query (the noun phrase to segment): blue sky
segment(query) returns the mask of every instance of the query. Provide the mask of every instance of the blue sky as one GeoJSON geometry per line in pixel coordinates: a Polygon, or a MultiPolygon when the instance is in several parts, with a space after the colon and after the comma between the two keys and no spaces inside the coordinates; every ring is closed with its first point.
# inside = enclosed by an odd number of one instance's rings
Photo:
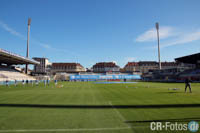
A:
{"type": "Polygon", "coordinates": [[[28,17],[32,18],[30,38],[30,57],[45,57],[49,58],[51,62],[78,62],[86,67],[90,67],[97,62],[106,61],[114,61],[122,67],[129,61],[153,60],[157,61],[157,45],[155,27],[155,22],[160,22],[160,27],[161,61],[172,61],[177,57],[183,56],[199,52],[200,48],[200,19],[199,15],[200,11],[200,0],[124,0],[16,0],[0,0],[0,48],[25,56],[26,52],[27,24],[28,17]]]}

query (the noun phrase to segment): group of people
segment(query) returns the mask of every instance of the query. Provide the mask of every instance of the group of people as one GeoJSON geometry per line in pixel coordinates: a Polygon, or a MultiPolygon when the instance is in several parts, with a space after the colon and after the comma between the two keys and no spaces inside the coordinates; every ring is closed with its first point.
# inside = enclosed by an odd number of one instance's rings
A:
{"type": "MultiPolygon", "coordinates": [[[[28,84],[32,84],[33,87],[34,84],[38,86],[40,82],[43,82],[45,86],[48,85],[49,87],[50,84],[50,80],[48,79],[40,81],[38,80],[22,80],[21,83],[22,85],[28,84]]],[[[13,83],[9,82],[11,81],[6,80],[5,83],[6,86],[9,86],[11,84],[13,84],[13,83]]],[[[14,79],[14,83],[15,86],[19,85],[17,84],[20,83],[19,81],[15,80],[14,79]]],[[[54,82],[56,86],[58,81],[56,80],[54,80],[54,81],[54,82]]]]}
{"type": "MultiPolygon", "coordinates": [[[[186,93],[188,87],[190,92],[191,93],[192,93],[191,84],[190,85],[191,81],[189,78],[186,78],[185,81],[185,91],[186,93]]],[[[38,85],[40,81],[38,80],[33,81],[35,80],[22,80],[22,84],[25,85],[26,84],[30,84],[28,83],[32,84],[33,87],[34,82],[37,86],[38,85]]],[[[48,78],[47,80],[43,80],[45,86],[48,85],[49,87],[50,83],[50,81],[48,78]]],[[[7,86],[11,85],[10,84],[10,83],[7,79],[5,82],[6,87],[7,86]]],[[[16,79],[14,82],[15,87],[16,85],[17,87],[18,82],[16,79]]],[[[54,80],[54,81],[54,82],[56,86],[58,81],[56,80],[54,80]]],[[[125,81],[126,83],[126,80],[125,81]]]]}

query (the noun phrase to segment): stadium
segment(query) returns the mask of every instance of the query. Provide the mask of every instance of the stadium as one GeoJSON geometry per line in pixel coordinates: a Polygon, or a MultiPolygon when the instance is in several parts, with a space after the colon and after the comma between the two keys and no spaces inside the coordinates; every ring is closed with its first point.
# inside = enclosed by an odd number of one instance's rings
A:
{"type": "MultiPolygon", "coordinates": [[[[0,35],[4,35],[1,32],[2,27],[8,32],[17,37],[22,38],[20,41],[26,41],[25,45],[18,45],[10,47],[5,45],[0,47],[0,133],[101,133],[182,133],[199,132],[200,110],[200,53],[196,53],[191,50],[193,54],[180,53],[184,56],[178,56],[170,55],[170,51],[164,51],[163,53],[173,57],[173,60],[167,61],[162,60],[162,49],[160,49],[160,40],[167,36],[166,34],[170,33],[172,29],[168,27],[159,27],[158,21],[155,25],[154,29],[144,33],[143,38],[150,33],[154,40],[156,39],[156,52],[152,50],[149,53],[156,56],[156,61],[152,56],[141,58],[146,55],[134,47],[134,52],[129,54],[135,54],[139,51],[140,60],[126,60],[124,67],[115,61],[112,61],[115,56],[106,57],[108,52],[110,55],[116,51],[116,57],[120,59],[120,53],[125,54],[129,48],[124,45],[124,49],[114,45],[110,50],[108,45],[95,45],[94,41],[91,46],[82,46],[84,39],[89,42],[92,37],[96,38],[92,34],[96,34],[95,30],[88,28],[93,26],[87,23],[83,25],[89,30],[83,34],[87,34],[91,29],[92,33],[88,40],[79,35],[81,28],[77,31],[70,30],[66,32],[66,36],[59,33],[56,41],[61,42],[59,37],[63,38],[67,41],[67,37],[76,32],[73,39],[74,43],[64,48],[64,43],[62,49],[57,48],[61,45],[56,44],[55,47],[47,45],[40,42],[35,39],[29,43],[30,33],[31,19],[28,17],[28,31],[27,38],[9,27],[0,20],[0,35]],[[86,51],[91,59],[97,59],[99,51],[101,57],[105,56],[107,60],[91,62],[89,67],[82,62],[78,62],[70,48],[74,50],[79,49],[80,54],[86,51]],[[77,36],[81,40],[81,44],[73,48],[73,44],[77,43],[77,36]],[[65,58],[73,58],[68,60],[63,60],[61,53],[64,51],[65,58]],[[15,48],[20,48],[22,52],[15,54],[15,48]],[[166,30],[164,36],[162,29],[166,30]],[[46,52],[48,56],[42,56],[46,52]],[[23,52],[27,55],[22,57],[23,52]],[[93,46],[97,47],[95,52],[93,46]],[[154,31],[158,34],[153,35],[154,31]],[[30,57],[29,52],[32,54],[30,57]]],[[[64,29],[61,22],[51,26],[51,31],[55,32],[53,36],[42,31],[42,21],[35,22],[40,26],[35,33],[35,37],[49,39],[56,38],[56,34],[64,29]],[[62,26],[59,30],[59,24],[62,26]],[[55,26],[56,30],[52,30],[55,26]]],[[[61,20],[66,23],[69,21],[69,27],[75,23],[79,23],[82,17],[78,18],[78,21],[71,20],[64,21],[63,16],[61,20]]],[[[81,9],[85,10],[88,5],[84,7],[75,3],[76,10],[81,9]]],[[[113,29],[111,40],[115,43],[112,39],[118,39],[114,35],[113,29]]],[[[106,26],[102,24],[103,28],[98,30],[102,34],[107,34],[100,31],[106,26]]],[[[54,22],[59,15],[55,15],[52,21],[54,22]]],[[[75,14],[70,14],[71,18],[75,18],[75,14]]],[[[137,43],[145,41],[139,38],[137,43]]],[[[45,8],[35,5],[39,12],[39,8],[45,8]]],[[[169,36],[177,38],[178,34],[169,36]]],[[[95,3],[95,14],[96,9],[99,5],[95,3]]],[[[55,12],[51,13],[48,17],[50,18],[55,12]]],[[[141,30],[145,27],[142,22],[141,30]]],[[[88,57],[83,54],[80,58],[88,57]]],[[[184,36],[186,41],[191,40],[184,36]]],[[[37,15],[43,14],[41,10],[37,15]]],[[[63,11],[67,11],[65,5],[63,11]]],[[[101,14],[95,19],[101,18],[101,14]]],[[[114,26],[113,21],[110,27],[114,26]]],[[[173,43],[183,42],[182,40],[173,43]]],[[[124,4],[119,4],[120,8],[124,4]]],[[[116,25],[120,29],[121,25],[116,25]]],[[[43,29],[48,30],[48,26],[43,29]]],[[[15,25],[19,24],[17,20],[15,25]]],[[[106,21],[110,21],[107,17],[106,21]]],[[[84,59],[88,64],[87,59],[84,59]]],[[[178,51],[181,50],[173,48],[178,51]]]]}
{"type": "MultiPolygon", "coordinates": [[[[85,71],[80,64],[68,63],[62,63],[52,64],[48,62],[44,65],[46,63],[41,63],[41,59],[37,58],[30,59],[2,49],[0,51],[0,80],[2,85],[0,87],[0,114],[2,119],[0,121],[0,132],[89,132],[145,132],[154,132],[149,128],[150,122],[168,122],[172,123],[176,122],[186,124],[190,121],[194,120],[199,121],[200,91],[199,83],[192,83],[193,93],[184,93],[184,79],[189,78],[195,82],[199,82],[199,54],[190,55],[174,59],[178,62],[190,64],[192,65],[183,71],[178,71],[178,68],[164,69],[160,71],[156,69],[152,70],[151,66],[148,72],[141,74],[134,67],[134,72],[130,72],[130,65],[138,67],[137,63],[128,63],[128,72],[119,71],[118,66],[111,62],[107,63],[101,63],[93,66],[94,71],[85,71]],[[25,64],[31,64],[38,68],[40,73],[26,73],[17,69],[16,65],[23,65],[25,64]],[[73,66],[79,66],[78,72],[73,66]],[[165,76],[171,77],[172,80],[166,79],[165,76]],[[103,70],[102,64],[107,67],[103,70]],[[147,77],[151,74],[151,78],[147,77]],[[49,80],[47,85],[46,80],[49,80]],[[53,72],[50,71],[52,68],[53,72]]],[[[180,128],[181,132],[188,132],[188,130],[183,131],[181,126],[180,128]]],[[[48,59],[44,58],[43,62],[48,59]]],[[[168,132],[167,130],[161,132],[168,132]]]]}

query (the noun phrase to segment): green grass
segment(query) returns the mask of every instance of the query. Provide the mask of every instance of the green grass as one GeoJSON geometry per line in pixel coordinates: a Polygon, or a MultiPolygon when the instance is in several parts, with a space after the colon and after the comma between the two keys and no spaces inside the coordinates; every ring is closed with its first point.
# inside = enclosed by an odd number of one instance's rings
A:
{"type": "MultiPolygon", "coordinates": [[[[4,86],[0,86],[0,132],[8,131],[9,133],[19,130],[30,133],[35,132],[39,133],[48,132],[54,133],[59,132],[77,132],[114,133],[154,132],[150,130],[150,121],[159,120],[183,123],[187,123],[192,120],[200,121],[200,107],[168,107],[167,105],[181,104],[200,104],[200,83],[194,83],[192,85],[193,93],[184,93],[184,83],[149,83],[141,82],[134,84],[95,84],[91,82],[59,82],[57,88],[53,83],[49,86],[44,87],[44,85],[34,86],[28,85],[24,86],[20,85],[16,87],[12,85],[8,87],[4,86]],[[158,105],[167,106],[164,108],[153,108],[147,105],[158,105]],[[168,88],[180,88],[180,90],[168,90],[168,88]],[[124,108],[121,106],[126,106],[127,104],[131,108],[124,108]],[[142,108],[142,104],[149,107],[147,108],[142,108]],[[39,108],[38,105],[42,105],[39,108]],[[134,108],[139,106],[140,108],[134,108]],[[51,106],[47,107],[49,105],[53,105],[51,106]]],[[[170,132],[169,130],[167,131],[159,131],[162,132],[170,132]]]]}

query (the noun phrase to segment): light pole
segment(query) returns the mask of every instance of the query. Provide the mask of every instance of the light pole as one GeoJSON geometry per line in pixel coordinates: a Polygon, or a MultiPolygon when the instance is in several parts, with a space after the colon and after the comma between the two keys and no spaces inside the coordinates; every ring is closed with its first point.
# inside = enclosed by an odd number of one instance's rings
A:
{"type": "Polygon", "coordinates": [[[158,47],[158,56],[159,66],[159,70],[161,70],[161,66],[160,53],[160,46],[159,42],[160,44],[159,35],[159,23],[157,21],[156,26],[157,33],[158,47]]]}
{"type": "MultiPolygon", "coordinates": [[[[27,50],[26,57],[29,58],[29,40],[30,30],[31,18],[28,18],[28,28],[27,41],[27,50]]],[[[25,73],[28,74],[28,64],[26,64],[26,68],[25,73]]]]}

